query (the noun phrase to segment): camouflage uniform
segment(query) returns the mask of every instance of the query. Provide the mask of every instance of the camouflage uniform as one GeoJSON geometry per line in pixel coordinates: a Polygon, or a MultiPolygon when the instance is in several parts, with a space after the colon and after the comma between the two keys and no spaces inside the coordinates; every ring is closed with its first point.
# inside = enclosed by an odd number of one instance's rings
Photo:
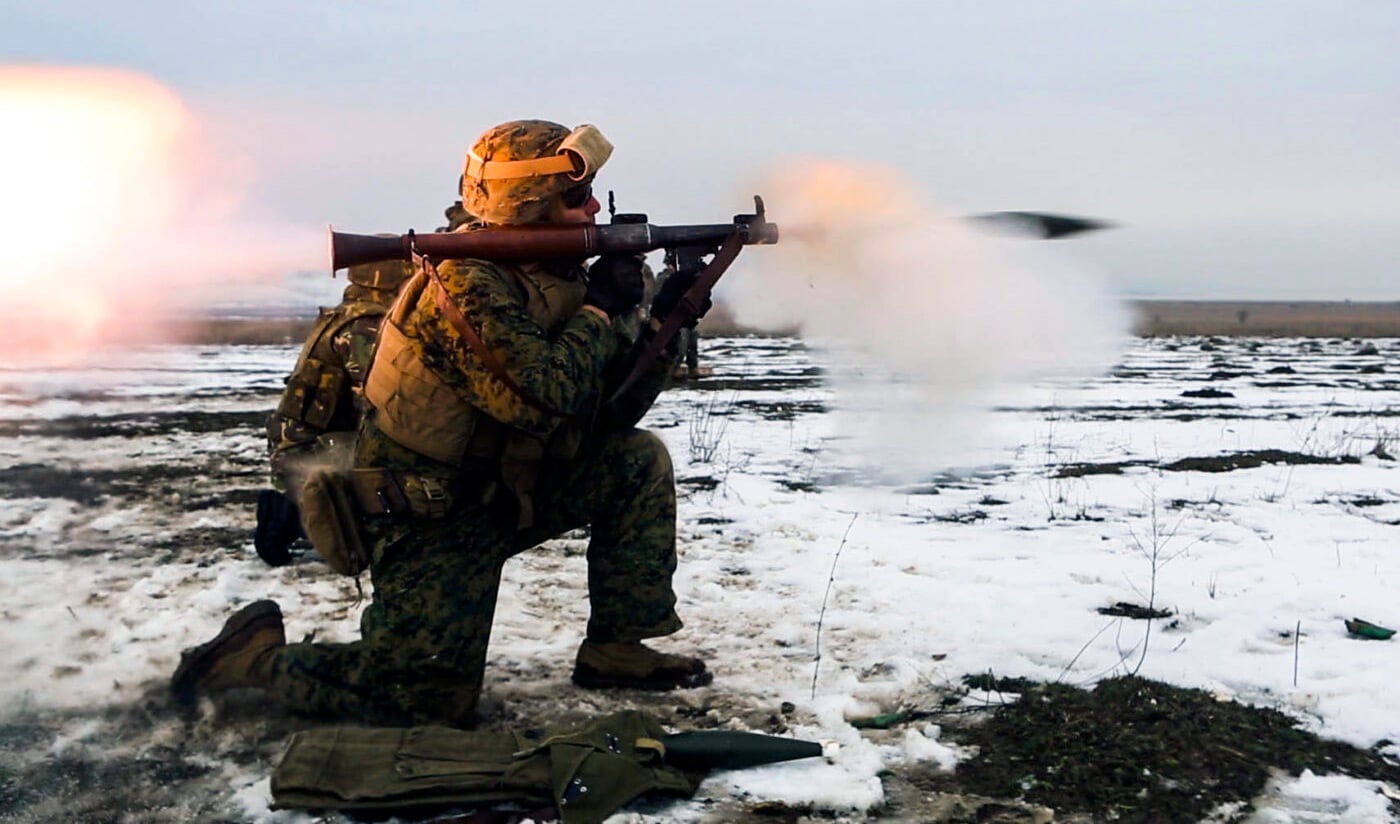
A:
{"type": "Polygon", "coordinates": [[[464,209],[461,200],[457,200],[444,209],[444,216],[448,221],[446,225],[437,228],[437,232],[456,232],[460,227],[474,225],[477,220],[464,209]]]}
{"type": "MultiPolygon", "coordinates": [[[[355,448],[355,467],[385,469],[403,484],[430,484],[448,495],[441,512],[368,516],[363,526],[372,546],[373,601],[362,616],[360,640],[345,644],[294,643],[276,651],[268,686],[291,710],[378,722],[471,724],[481,685],[502,567],[507,558],[572,528],[590,524],[588,583],[591,612],[586,637],[595,642],[632,641],[674,633],[681,626],[670,581],[676,566],[675,487],[669,454],[658,437],[634,428],[666,383],[673,361],[664,356],[617,402],[603,404],[638,350],[614,324],[582,308],[586,279],[581,267],[556,263],[504,265],[479,261],[455,261],[440,266],[441,288],[516,383],[519,393],[498,378],[441,308],[439,288],[426,269],[414,275],[385,321],[364,393],[372,409],[362,420],[355,448]]],[[[490,214],[468,201],[472,214],[490,214]]]]}
{"type": "Polygon", "coordinates": [[[362,388],[381,321],[405,277],[406,268],[400,263],[353,266],[348,274],[350,281],[338,306],[322,309],[305,343],[276,410],[268,419],[267,432],[273,487],[297,501],[308,465],[319,461],[336,460],[335,451],[346,452],[363,410],[362,388]]]}

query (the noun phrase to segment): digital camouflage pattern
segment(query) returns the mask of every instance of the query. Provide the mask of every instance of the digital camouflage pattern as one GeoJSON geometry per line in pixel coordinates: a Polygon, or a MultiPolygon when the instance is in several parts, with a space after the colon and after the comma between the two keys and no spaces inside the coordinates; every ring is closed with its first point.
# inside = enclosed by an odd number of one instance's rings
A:
{"type": "Polygon", "coordinates": [[[476,222],[476,218],[465,210],[461,201],[457,200],[444,209],[444,216],[447,221],[446,225],[438,228],[437,232],[456,232],[460,227],[469,226],[476,222]]]}
{"type": "Polygon", "coordinates": [[[384,724],[442,723],[470,727],[482,686],[487,649],[503,564],[508,558],[566,530],[591,523],[591,537],[587,552],[590,614],[586,637],[601,641],[628,641],[671,634],[681,627],[670,582],[676,566],[675,488],[669,454],[654,434],[631,429],[598,438],[579,459],[548,467],[541,479],[535,528],[517,532],[511,513],[491,504],[460,502],[444,520],[370,518],[366,529],[373,543],[373,600],[361,618],[361,640],[346,644],[294,644],[281,649],[273,665],[270,689],[290,710],[384,724]]]}
{"type": "Polygon", "coordinates": [[[509,557],[574,527],[592,525],[588,551],[590,616],[586,637],[598,641],[632,641],[669,634],[680,628],[670,581],[676,565],[674,479],[669,455],[659,438],[634,428],[666,383],[673,362],[664,357],[616,404],[601,405],[610,385],[620,380],[638,349],[599,315],[580,310],[582,273],[569,267],[505,267],[478,260],[443,263],[439,272],[450,296],[521,388],[568,417],[555,416],[525,403],[494,376],[437,307],[432,288],[407,287],[393,313],[416,356],[484,416],[545,445],[562,433],[587,431],[570,459],[543,458],[534,489],[535,520],[529,531],[517,530],[515,500],[501,490],[500,471],[473,461],[463,467],[424,456],[387,437],[372,412],[361,422],[354,464],[440,479],[452,493],[453,506],[445,518],[369,516],[364,525],[372,544],[373,601],[363,614],[360,640],[349,644],[295,644],[278,653],[270,688],[293,710],[380,723],[470,723],[479,695],[502,566],[509,557]]]}
{"type": "Polygon", "coordinates": [[[302,464],[313,460],[324,445],[323,436],[335,432],[353,432],[357,426],[360,409],[359,397],[385,307],[362,302],[349,302],[321,311],[308,342],[287,382],[281,402],[269,419],[267,428],[273,484],[279,491],[295,493],[304,470],[302,464]]]}
{"type": "MultiPolygon", "coordinates": [[[[467,212],[490,224],[513,225],[544,222],[548,218],[551,202],[555,197],[577,182],[562,174],[549,174],[530,177],[476,181],[464,173],[461,184],[462,204],[467,212]]],[[[518,120],[500,124],[483,133],[470,149],[485,161],[507,161],[535,159],[554,155],[570,134],[570,129],[559,124],[542,120],[518,120]]]]}
{"type": "Polygon", "coordinates": [[[296,494],[302,464],[315,459],[317,452],[327,447],[327,433],[344,433],[346,442],[355,430],[363,410],[362,389],[381,321],[410,267],[398,262],[352,267],[348,273],[350,281],[338,306],[321,310],[289,377],[280,404],[268,420],[267,433],[274,487],[281,491],[296,494]]]}
{"type": "MultiPolygon", "coordinates": [[[[580,311],[587,282],[581,267],[528,264],[508,267],[483,261],[447,261],[439,267],[438,274],[464,316],[471,320],[482,340],[524,392],[547,407],[573,417],[590,413],[600,400],[605,366],[617,355],[623,342],[606,321],[593,312],[580,311]]],[[[427,366],[473,406],[498,421],[541,438],[548,438],[565,420],[537,408],[504,386],[480,360],[471,346],[441,312],[433,288],[424,288],[401,326],[427,366]]]]}
{"type": "MultiPolygon", "coordinates": [[[[462,314],[471,319],[480,337],[522,391],[540,404],[533,404],[506,387],[489,369],[437,305],[435,287],[418,278],[405,289],[403,304],[393,310],[413,355],[460,398],[496,422],[547,442],[568,422],[592,421],[596,428],[626,428],[640,420],[665,385],[665,370],[657,365],[623,397],[605,407],[599,405],[609,386],[619,382],[636,350],[619,325],[580,309],[586,284],[581,268],[532,264],[507,266],[479,261],[448,261],[438,268],[440,277],[462,314]]],[[[455,464],[441,462],[422,468],[430,474],[449,475],[457,471],[455,464]]],[[[376,414],[384,431],[392,430],[381,408],[376,414]]],[[[391,368],[382,357],[373,368],[377,370],[391,368]]],[[[398,395],[410,394],[405,387],[396,388],[398,395]]]]}

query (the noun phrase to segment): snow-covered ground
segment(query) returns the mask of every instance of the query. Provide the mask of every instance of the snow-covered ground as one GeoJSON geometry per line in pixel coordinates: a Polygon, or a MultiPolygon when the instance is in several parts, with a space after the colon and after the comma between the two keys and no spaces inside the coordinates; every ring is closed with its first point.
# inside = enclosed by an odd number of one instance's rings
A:
{"type": "MultiPolygon", "coordinates": [[[[787,701],[789,734],[843,744],[835,763],[799,762],[713,776],[690,803],[640,808],[623,820],[698,821],[729,798],[766,799],[855,814],[882,802],[881,770],[916,760],[949,767],[961,756],[931,725],[894,736],[863,736],[848,719],[930,702],[972,672],[1083,684],[1127,672],[1283,709],[1320,734],[1366,747],[1400,738],[1397,643],[1350,638],[1342,622],[1352,616],[1399,628],[1400,500],[1391,452],[1400,452],[1400,342],[1242,339],[1138,340],[1107,376],[1044,382],[1007,395],[950,457],[914,481],[891,482],[847,453],[821,354],[792,339],[707,339],[703,355],[716,377],[668,391],[645,422],[671,446],[680,490],[681,564],[676,583],[686,628],[668,643],[706,656],[717,678],[709,689],[667,697],[722,725],[757,729],[787,701]],[[1171,611],[1152,624],[1098,613],[1121,601],[1171,611]],[[1263,450],[1277,450],[1258,466],[1227,467],[1263,450]],[[1215,464],[1175,465],[1183,459],[1224,457],[1215,464]]],[[[146,765],[181,758],[186,770],[167,776],[153,766],[139,776],[190,790],[147,794],[151,819],[313,820],[266,809],[275,744],[249,750],[222,733],[211,706],[195,721],[177,718],[158,698],[182,648],[208,638],[234,607],[267,596],[282,604],[291,637],[352,640],[360,608],[352,581],[334,576],[310,554],[288,568],[266,568],[251,549],[252,500],[263,483],[263,421],[296,354],[291,347],[192,346],[122,350],[84,361],[0,366],[0,672],[0,755],[78,765],[119,758],[146,765]]],[[[513,718],[566,717],[620,708],[631,696],[577,690],[567,679],[586,616],[583,540],[565,537],[508,564],[492,639],[485,702],[513,718]]],[[[1256,821],[1385,821],[1387,799],[1374,782],[1309,775],[1274,785],[1256,821]]],[[[17,769],[0,764],[0,799],[24,799],[25,820],[45,819],[36,791],[66,799],[122,795],[121,778],[90,768],[76,789],[27,790],[8,785],[17,769]]]]}

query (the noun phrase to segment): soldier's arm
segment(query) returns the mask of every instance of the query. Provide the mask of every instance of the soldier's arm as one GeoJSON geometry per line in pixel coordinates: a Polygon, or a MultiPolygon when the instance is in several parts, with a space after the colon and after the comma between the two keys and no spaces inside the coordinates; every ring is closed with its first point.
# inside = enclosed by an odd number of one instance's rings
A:
{"type": "MultiPolygon", "coordinates": [[[[671,384],[675,366],[680,360],[680,352],[674,340],[625,393],[601,408],[598,417],[598,427],[625,429],[636,425],[649,410],[661,392],[671,384]]],[[[634,362],[657,327],[652,323],[649,332],[644,332],[630,350],[624,346],[609,368],[609,386],[617,386],[630,371],[634,362]]],[[[669,278],[677,272],[669,262],[658,272],[653,273],[648,266],[644,271],[647,285],[643,305],[648,307],[669,278]]],[[[610,396],[613,390],[609,389],[604,393],[610,396]]],[[[644,323],[650,323],[649,316],[644,323]]]]}
{"type": "Polygon", "coordinates": [[[343,363],[348,383],[348,396],[351,400],[356,423],[359,416],[364,413],[363,387],[371,363],[374,348],[383,316],[376,314],[360,316],[342,327],[332,338],[332,347],[343,363]]]}
{"type": "Polygon", "coordinates": [[[420,312],[439,332],[432,337],[445,342],[434,354],[450,361],[444,373],[462,381],[460,387],[473,404],[497,420],[545,436],[563,420],[521,398],[521,393],[565,417],[591,413],[601,394],[604,370],[616,351],[619,343],[610,323],[593,311],[582,310],[566,321],[559,335],[552,340],[533,318],[507,276],[487,266],[468,263],[443,266],[440,272],[461,312],[475,328],[485,346],[521,390],[518,395],[497,379],[437,307],[430,288],[419,301],[420,312]]]}
{"type": "MultiPolygon", "coordinates": [[[[306,342],[275,410],[268,420],[268,442],[274,476],[284,475],[286,466],[298,457],[315,453],[317,440],[324,432],[338,428],[354,429],[355,412],[342,408],[342,394],[348,395],[350,390],[345,381],[326,380],[350,371],[352,365],[346,356],[347,330],[367,317],[331,330],[331,358],[323,361],[312,356],[328,357],[314,350],[326,323],[332,326],[338,322],[334,310],[323,310],[311,335],[306,342]]],[[[349,375],[349,385],[357,386],[363,383],[363,370],[349,375]]],[[[370,329],[369,347],[373,345],[374,330],[370,329]]]]}
{"type": "Polygon", "coordinates": [[[342,327],[332,339],[332,346],[342,361],[351,386],[358,390],[363,386],[369,367],[382,316],[372,314],[359,317],[342,327]]]}
{"type": "MultiPolygon", "coordinates": [[[[598,428],[613,429],[625,429],[635,426],[649,410],[662,391],[670,384],[674,368],[678,360],[678,351],[673,341],[625,393],[614,400],[605,404],[599,411],[597,422],[598,428]]],[[[631,347],[613,360],[608,369],[608,386],[617,386],[631,370],[633,364],[649,340],[649,334],[644,334],[631,347]]]]}

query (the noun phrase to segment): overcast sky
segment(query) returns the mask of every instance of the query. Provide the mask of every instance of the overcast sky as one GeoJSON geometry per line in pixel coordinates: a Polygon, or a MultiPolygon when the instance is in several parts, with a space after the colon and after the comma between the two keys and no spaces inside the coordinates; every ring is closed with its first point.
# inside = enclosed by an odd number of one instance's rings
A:
{"type": "Polygon", "coordinates": [[[219,147],[254,171],[251,207],[268,219],[366,232],[432,228],[452,198],[463,152],[479,132],[501,120],[528,117],[597,124],[617,148],[598,185],[617,190],[622,210],[650,212],[654,223],[714,222],[742,210],[768,171],[797,156],[884,164],[903,172],[932,205],[954,211],[1037,209],[1109,218],[1119,229],[1072,241],[1072,254],[1107,273],[1123,293],[1178,297],[1400,300],[1400,4],[1393,0],[1213,2],[756,2],[594,2],[588,3],[348,2],[344,0],[131,2],[5,1],[0,2],[0,62],[125,67],[150,76],[182,97],[219,147]]]}

